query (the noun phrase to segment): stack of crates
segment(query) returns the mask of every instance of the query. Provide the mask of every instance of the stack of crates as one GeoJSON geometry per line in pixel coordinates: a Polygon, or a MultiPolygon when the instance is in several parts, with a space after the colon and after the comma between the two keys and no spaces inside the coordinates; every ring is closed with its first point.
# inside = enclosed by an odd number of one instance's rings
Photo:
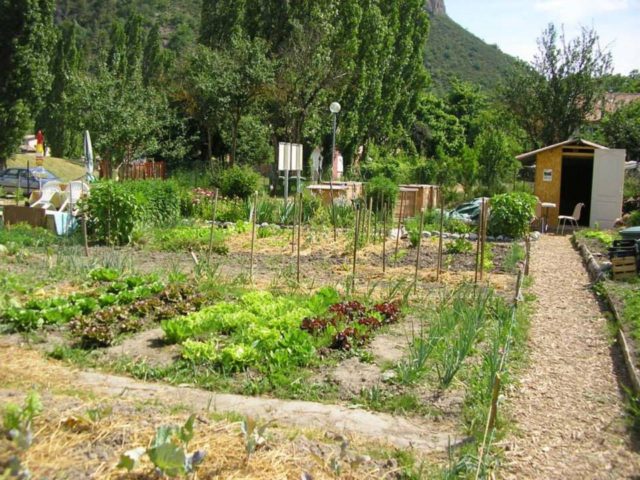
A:
{"type": "Polygon", "coordinates": [[[615,240],[612,247],[609,248],[609,255],[612,265],[613,280],[623,280],[632,278],[636,276],[640,267],[640,244],[634,240],[615,240]]]}

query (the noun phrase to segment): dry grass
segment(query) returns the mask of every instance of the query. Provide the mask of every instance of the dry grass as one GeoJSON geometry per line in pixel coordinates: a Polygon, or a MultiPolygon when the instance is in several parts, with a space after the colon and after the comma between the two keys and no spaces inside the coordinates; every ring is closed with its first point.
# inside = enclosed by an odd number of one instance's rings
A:
{"type": "MultiPolygon", "coordinates": [[[[132,474],[116,468],[119,457],[125,450],[149,444],[158,425],[183,424],[189,415],[188,407],[171,409],[151,402],[142,403],[108,397],[99,397],[74,383],[74,370],[57,363],[45,360],[36,352],[0,343],[0,363],[4,366],[0,373],[0,406],[8,402],[20,403],[28,390],[36,390],[41,395],[44,406],[44,413],[36,419],[34,427],[34,443],[22,458],[24,463],[36,478],[75,478],[128,479],[151,478],[152,465],[145,461],[132,474]],[[98,419],[91,420],[88,415],[91,410],[101,413],[98,419]]],[[[247,459],[239,422],[213,415],[198,415],[195,430],[195,437],[190,446],[190,450],[205,449],[206,457],[195,478],[218,479],[300,479],[303,472],[308,472],[316,479],[335,478],[328,465],[331,458],[336,456],[339,450],[337,441],[324,438],[322,432],[293,430],[275,426],[267,429],[267,444],[247,459]]],[[[398,469],[393,462],[368,460],[358,465],[343,461],[342,479],[368,479],[393,478],[398,469]]],[[[0,466],[7,460],[13,448],[6,439],[0,439],[0,466]]],[[[372,446],[357,439],[351,439],[350,452],[362,451],[372,446]]],[[[349,460],[363,458],[354,453],[350,453],[349,460]]]]}

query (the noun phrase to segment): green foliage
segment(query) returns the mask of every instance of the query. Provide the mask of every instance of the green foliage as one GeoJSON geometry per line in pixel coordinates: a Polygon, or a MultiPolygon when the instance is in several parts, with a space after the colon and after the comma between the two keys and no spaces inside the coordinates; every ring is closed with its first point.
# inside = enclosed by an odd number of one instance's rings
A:
{"type": "Polygon", "coordinates": [[[205,452],[201,450],[188,454],[188,445],[194,436],[194,431],[195,414],[191,414],[183,426],[170,425],[158,427],[154,438],[148,448],[140,447],[126,451],[121,457],[117,467],[131,471],[137,467],[142,456],[146,454],[159,473],[164,476],[171,477],[182,476],[194,472],[205,456],[205,452]]]}
{"type": "MultiPolygon", "coordinates": [[[[153,249],[176,252],[183,252],[191,250],[198,252],[208,251],[211,234],[211,228],[208,226],[181,226],[168,229],[155,229],[151,231],[151,236],[149,247],[153,249]]],[[[220,230],[215,229],[213,233],[212,246],[212,251],[217,254],[225,256],[228,252],[228,248],[225,244],[225,234],[220,230]]]]}
{"type": "Polygon", "coordinates": [[[539,51],[530,68],[521,68],[513,73],[505,85],[504,98],[507,104],[517,117],[520,124],[527,133],[531,142],[538,146],[554,144],[568,139],[586,122],[602,92],[603,76],[611,71],[611,54],[599,49],[598,36],[593,29],[582,29],[580,36],[572,40],[566,39],[563,31],[559,33],[554,25],[550,24],[539,39],[539,51]]]}
{"type": "Polygon", "coordinates": [[[26,397],[22,407],[12,403],[8,403],[4,406],[3,413],[3,429],[5,433],[20,449],[25,450],[30,446],[33,440],[32,424],[34,419],[42,413],[43,407],[40,397],[36,392],[32,391],[26,397]]]}
{"type": "Polygon", "coordinates": [[[587,238],[595,239],[602,243],[605,247],[609,247],[613,244],[614,236],[611,232],[609,232],[598,230],[587,230],[582,232],[581,231],[581,235],[587,238]]]}
{"type": "Polygon", "coordinates": [[[640,226],[640,210],[636,210],[630,214],[628,221],[628,225],[631,226],[640,226]]]}
{"type": "Polygon", "coordinates": [[[138,221],[146,225],[157,226],[172,226],[180,219],[180,188],[176,182],[153,179],[148,180],[142,180],[126,181],[122,183],[122,188],[135,197],[135,200],[140,212],[138,221]]]}
{"type": "Polygon", "coordinates": [[[521,245],[519,243],[513,242],[504,260],[504,267],[507,272],[515,273],[519,263],[525,260],[526,255],[525,248],[521,245]]]}
{"type": "Polygon", "coordinates": [[[87,211],[89,216],[89,226],[96,241],[110,245],[123,245],[131,242],[131,235],[135,226],[141,215],[140,207],[134,195],[130,193],[124,184],[111,181],[105,181],[94,184],[84,207],[87,211]]]}
{"type": "Polygon", "coordinates": [[[515,239],[520,238],[527,232],[532,218],[534,214],[534,209],[537,202],[536,198],[532,195],[524,192],[514,192],[504,194],[496,195],[491,198],[491,211],[488,228],[490,234],[495,236],[504,235],[515,239]]]}
{"type": "Polygon", "coordinates": [[[39,112],[43,105],[43,100],[50,88],[51,76],[48,67],[56,37],[54,27],[55,2],[51,0],[32,1],[28,0],[1,0],[0,5],[0,30],[2,34],[0,41],[1,63],[2,73],[0,77],[0,171],[6,167],[6,159],[14,154],[21,141],[23,135],[28,128],[30,120],[39,112]]]}
{"type": "Polygon", "coordinates": [[[367,182],[365,190],[367,205],[371,198],[373,201],[373,210],[377,212],[382,210],[382,201],[388,206],[388,210],[393,211],[399,190],[398,186],[394,181],[387,177],[383,176],[376,176],[367,182]]]}
{"type": "Polygon", "coordinates": [[[606,145],[612,148],[619,148],[626,149],[627,153],[628,159],[636,159],[640,158],[640,102],[635,101],[620,107],[613,112],[604,116],[600,124],[601,129],[606,141],[606,145]]]}
{"type": "Polygon", "coordinates": [[[7,246],[13,245],[16,248],[37,248],[50,246],[56,244],[57,239],[54,233],[46,229],[38,227],[33,227],[27,224],[22,223],[14,225],[7,225],[0,229],[0,244],[7,246]]]}
{"type": "Polygon", "coordinates": [[[259,174],[254,171],[251,167],[245,166],[233,166],[223,171],[219,180],[219,187],[222,195],[231,198],[247,199],[259,189],[261,178],[259,174]]]}
{"type": "Polygon", "coordinates": [[[473,249],[473,244],[469,241],[463,238],[459,238],[452,241],[447,242],[445,246],[446,250],[446,253],[453,254],[459,254],[471,252],[473,249]]]}

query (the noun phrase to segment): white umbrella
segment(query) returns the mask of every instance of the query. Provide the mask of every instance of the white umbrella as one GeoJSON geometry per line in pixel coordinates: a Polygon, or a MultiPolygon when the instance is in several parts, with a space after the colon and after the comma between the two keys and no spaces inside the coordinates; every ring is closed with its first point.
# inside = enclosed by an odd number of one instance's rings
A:
{"type": "Polygon", "coordinates": [[[93,180],[94,159],[91,138],[88,130],[86,130],[84,134],[83,148],[85,160],[86,171],[86,175],[88,180],[93,180]]]}

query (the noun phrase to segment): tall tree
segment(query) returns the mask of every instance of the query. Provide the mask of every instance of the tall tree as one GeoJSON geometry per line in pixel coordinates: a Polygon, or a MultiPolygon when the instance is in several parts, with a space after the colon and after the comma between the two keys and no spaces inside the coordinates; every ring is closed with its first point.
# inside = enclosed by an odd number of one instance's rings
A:
{"type": "Polygon", "coordinates": [[[597,34],[593,29],[583,29],[580,36],[572,40],[567,40],[563,32],[559,33],[554,25],[550,24],[538,41],[539,51],[530,67],[514,73],[508,81],[504,91],[504,100],[517,117],[522,127],[527,133],[532,144],[538,146],[556,143],[571,137],[586,121],[587,116],[591,113],[602,92],[603,76],[611,72],[611,54],[600,49],[597,34]]]}
{"type": "Polygon", "coordinates": [[[51,77],[49,70],[49,63],[52,49],[56,39],[53,25],[54,11],[54,0],[0,0],[0,57],[0,168],[6,168],[6,159],[14,153],[31,121],[42,107],[43,101],[50,87],[51,77]]]}
{"type": "Polygon", "coordinates": [[[627,150],[627,158],[630,160],[640,160],[640,100],[618,108],[615,112],[606,115],[602,120],[600,127],[608,146],[614,148],[623,148],[627,150]]]}
{"type": "Polygon", "coordinates": [[[45,107],[37,118],[37,127],[44,131],[53,156],[70,158],[80,154],[81,132],[76,128],[76,123],[72,117],[76,114],[70,109],[69,100],[76,76],[81,64],[81,56],[78,41],[78,27],[76,23],[66,22],[59,27],[58,38],[52,62],[53,81],[51,89],[46,99],[45,107]]]}

